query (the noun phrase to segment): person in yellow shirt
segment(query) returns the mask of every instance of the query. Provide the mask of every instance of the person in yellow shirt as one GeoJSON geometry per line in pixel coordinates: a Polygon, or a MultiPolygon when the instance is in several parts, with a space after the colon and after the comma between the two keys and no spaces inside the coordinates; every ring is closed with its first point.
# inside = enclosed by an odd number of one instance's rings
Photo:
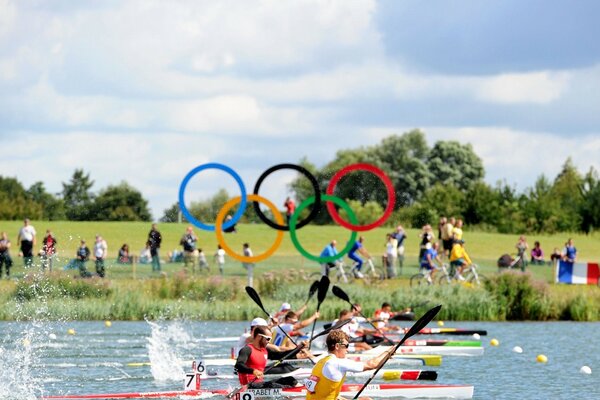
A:
{"type": "MultiPolygon", "coordinates": [[[[350,345],[348,335],[344,332],[340,330],[333,330],[327,335],[326,343],[328,350],[328,355],[318,361],[314,367],[310,377],[305,380],[305,385],[307,389],[306,400],[346,400],[339,395],[345,379],[346,372],[359,372],[376,369],[383,359],[393,351],[394,347],[365,362],[360,362],[349,360],[345,358],[350,345]]],[[[370,397],[360,397],[359,400],[370,400],[370,397]]]]}
{"type": "Polygon", "coordinates": [[[456,224],[452,230],[452,237],[454,241],[461,240],[462,240],[463,234],[462,225],[463,227],[463,221],[462,219],[458,219],[457,221],[456,219],[456,224]]]}
{"type": "Polygon", "coordinates": [[[450,256],[450,264],[452,268],[457,268],[456,277],[460,280],[464,280],[464,277],[462,277],[462,272],[467,265],[473,264],[469,256],[464,248],[464,240],[455,240],[452,249],[450,256]]]}

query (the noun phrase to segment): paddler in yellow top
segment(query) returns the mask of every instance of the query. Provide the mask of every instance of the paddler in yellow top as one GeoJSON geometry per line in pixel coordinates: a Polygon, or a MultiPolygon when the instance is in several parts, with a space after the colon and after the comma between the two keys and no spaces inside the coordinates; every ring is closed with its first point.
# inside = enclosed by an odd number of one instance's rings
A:
{"type": "MultiPolygon", "coordinates": [[[[394,347],[365,362],[359,362],[346,359],[349,344],[348,335],[340,330],[333,330],[327,335],[326,342],[329,354],[317,362],[313,369],[310,377],[304,381],[307,391],[306,400],[346,400],[339,395],[347,372],[359,372],[376,369],[385,357],[394,350],[394,347]]],[[[368,397],[360,397],[359,400],[372,400],[368,397]]]]}
{"type": "Polygon", "coordinates": [[[464,240],[455,240],[451,251],[450,258],[450,265],[457,268],[456,274],[456,278],[459,280],[464,281],[465,279],[462,275],[464,268],[472,263],[471,259],[464,248],[464,240]]]}

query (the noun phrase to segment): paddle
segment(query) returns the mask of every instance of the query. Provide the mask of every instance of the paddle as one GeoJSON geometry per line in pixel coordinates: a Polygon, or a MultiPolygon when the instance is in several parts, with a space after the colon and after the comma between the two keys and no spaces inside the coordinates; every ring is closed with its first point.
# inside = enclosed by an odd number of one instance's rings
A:
{"type": "Polygon", "coordinates": [[[308,297],[305,303],[304,304],[305,307],[317,291],[319,287],[319,281],[317,280],[315,280],[311,285],[309,289],[309,292],[308,297]]]}
{"type": "MultiPolygon", "coordinates": [[[[246,286],[245,289],[250,298],[254,301],[269,318],[272,319],[271,315],[270,314],[264,307],[259,295],[258,294],[255,289],[249,286],[246,286]]],[[[292,343],[297,346],[296,342],[292,339],[286,331],[279,325],[276,325],[279,329],[291,342],[292,343]]]]}
{"type": "Polygon", "coordinates": [[[415,323],[399,342],[394,346],[393,351],[387,353],[387,354],[380,363],[372,375],[356,394],[353,399],[356,400],[364,390],[367,386],[373,379],[379,371],[398,349],[407,339],[416,334],[428,324],[437,315],[440,310],[442,306],[438,305],[430,310],[418,320],[415,323]]]}
{"type": "MultiPolygon", "coordinates": [[[[282,358],[278,360],[272,364],[263,371],[263,375],[267,375],[267,372],[279,365],[284,361],[298,354],[305,346],[303,342],[292,351],[282,358]]],[[[349,322],[348,320],[338,322],[336,325],[322,331],[314,336],[313,339],[317,338],[323,335],[328,334],[332,330],[341,328],[342,326],[349,322]]],[[[232,398],[239,393],[247,390],[250,384],[251,384],[259,378],[257,377],[247,384],[240,387],[226,396],[228,398],[232,398]]]]}
{"type": "MultiPolygon", "coordinates": [[[[317,312],[319,312],[321,304],[323,303],[328,292],[330,283],[329,278],[325,275],[323,275],[320,280],[318,290],[317,297],[318,301],[317,308],[317,312]]],[[[309,342],[309,351],[313,340],[314,329],[315,329],[317,318],[313,322],[311,333],[311,338],[309,342]]]]}
{"type": "MultiPolygon", "coordinates": [[[[349,297],[340,287],[333,285],[332,291],[334,295],[342,300],[347,302],[351,307],[351,309],[354,309],[354,306],[349,297]]],[[[370,321],[366,317],[363,313],[359,311],[359,313],[375,330],[380,333],[385,340],[393,346],[395,342],[388,338],[387,338],[385,334],[370,321]]]]}

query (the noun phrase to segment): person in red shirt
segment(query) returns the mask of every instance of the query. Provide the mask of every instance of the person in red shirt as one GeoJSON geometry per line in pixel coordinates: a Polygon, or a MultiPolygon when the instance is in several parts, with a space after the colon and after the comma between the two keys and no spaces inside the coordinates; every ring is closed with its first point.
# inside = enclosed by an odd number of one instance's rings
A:
{"type": "Polygon", "coordinates": [[[57,241],[50,229],[48,229],[45,236],[43,240],[43,244],[41,252],[40,251],[42,262],[42,269],[48,268],[51,273],[53,268],[53,263],[56,252],[56,245],[57,241]]]}
{"type": "Polygon", "coordinates": [[[388,322],[396,313],[392,311],[392,308],[390,304],[386,302],[384,302],[381,307],[381,309],[375,311],[374,315],[375,325],[378,329],[385,331],[390,331],[399,330],[400,327],[393,325],[389,325],[388,322]]]}
{"type": "Polygon", "coordinates": [[[296,207],[294,201],[289,197],[287,197],[285,201],[284,206],[286,209],[286,213],[287,223],[289,227],[289,225],[290,219],[294,212],[296,207]]]}

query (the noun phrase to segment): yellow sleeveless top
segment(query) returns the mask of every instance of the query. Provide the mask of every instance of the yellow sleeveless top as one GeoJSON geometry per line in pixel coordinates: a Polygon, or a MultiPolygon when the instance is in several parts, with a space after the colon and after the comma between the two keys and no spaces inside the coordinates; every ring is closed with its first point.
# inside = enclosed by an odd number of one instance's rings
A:
{"type": "Polygon", "coordinates": [[[338,397],[343,385],[344,379],[339,382],[332,381],[324,376],[323,371],[324,364],[333,356],[330,355],[318,361],[317,364],[313,367],[312,376],[318,378],[314,393],[307,391],[306,400],[336,400],[338,397]]]}

